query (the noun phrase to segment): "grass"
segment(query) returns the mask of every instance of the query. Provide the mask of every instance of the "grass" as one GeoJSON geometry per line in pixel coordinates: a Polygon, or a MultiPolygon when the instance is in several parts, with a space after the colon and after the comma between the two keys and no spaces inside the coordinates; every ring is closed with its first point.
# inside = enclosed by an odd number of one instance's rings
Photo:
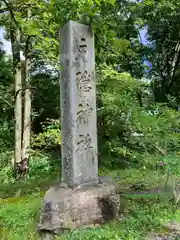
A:
{"type": "MultiPolygon", "coordinates": [[[[139,240],[151,231],[162,232],[166,231],[161,225],[173,219],[180,222],[180,211],[175,211],[172,205],[166,201],[159,201],[155,198],[145,199],[130,199],[126,198],[121,200],[125,202],[124,217],[118,221],[111,222],[101,227],[81,230],[76,230],[58,237],[57,240],[104,240],[108,239],[119,240],[139,240]]],[[[41,239],[37,233],[36,229],[44,192],[53,182],[58,182],[57,178],[53,179],[51,175],[49,178],[24,183],[14,184],[14,186],[4,185],[0,186],[2,196],[4,191],[5,198],[9,194],[10,198],[6,199],[1,199],[0,204],[0,240],[32,240],[41,239]],[[17,192],[20,187],[21,191],[18,197],[12,197],[17,192]]],[[[164,180],[164,176],[150,170],[138,169],[125,169],[127,170],[111,171],[113,172],[104,171],[99,173],[106,175],[111,175],[120,184],[124,186],[141,181],[152,187],[156,186],[164,180]]]]}
{"type": "MultiPolygon", "coordinates": [[[[60,179],[60,176],[58,171],[56,171],[50,174],[45,173],[38,178],[20,182],[18,182],[14,184],[0,184],[0,199],[5,198],[17,196],[30,195],[34,193],[45,192],[48,188],[54,184],[59,183],[60,179]]],[[[155,187],[165,181],[165,177],[164,175],[160,175],[158,172],[146,169],[146,170],[142,169],[130,168],[129,169],[110,171],[104,169],[99,171],[99,175],[105,175],[113,177],[113,179],[123,187],[127,187],[130,185],[134,184],[139,181],[142,181],[150,187],[155,187]]]]}
{"type": "Polygon", "coordinates": [[[24,181],[13,184],[0,184],[0,199],[2,198],[6,198],[15,196],[19,195],[21,196],[25,195],[29,195],[37,192],[45,192],[50,186],[59,181],[59,177],[55,177],[56,172],[54,175],[44,176],[44,178],[31,180],[29,181],[24,182],[24,181]]]}

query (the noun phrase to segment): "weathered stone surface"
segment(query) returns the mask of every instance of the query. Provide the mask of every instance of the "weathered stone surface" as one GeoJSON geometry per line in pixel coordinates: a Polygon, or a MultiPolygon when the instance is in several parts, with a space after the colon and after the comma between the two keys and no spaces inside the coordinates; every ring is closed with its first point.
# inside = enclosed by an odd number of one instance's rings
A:
{"type": "Polygon", "coordinates": [[[70,20],[60,31],[60,37],[61,75],[61,80],[60,84],[61,88],[61,120],[62,142],[62,181],[66,183],[70,187],[86,183],[97,183],[98,181],[97,139],[96,98],[95,69],[94,38],[92,30],[90,27],[70,20]]]}
{"type": "Polygon", "coordinates": [[[117,218],[119,213],[120,207],[120,198],[116,191],[116,187],[111,179],[102,178],[99,184],[87,185],[82,187],[78,189],[64,188],[51,188],[46,194],[44,200],[44,204],[38,227],[39,231],[48,231],[53,233],[58,234],[65,230],[67,230],[100,224],[117,218]]]}

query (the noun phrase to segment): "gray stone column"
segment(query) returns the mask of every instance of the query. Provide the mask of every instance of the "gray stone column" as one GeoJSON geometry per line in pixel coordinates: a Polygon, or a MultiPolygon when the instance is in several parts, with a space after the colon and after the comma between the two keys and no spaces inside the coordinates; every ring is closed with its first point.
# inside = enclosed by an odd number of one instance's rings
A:
{"type": "Polygon", "coordinates": [[[60,85],[61,93],[61,120],[62,142],[62,181],[70,187],[81,185],[88,183],[98,183],[97,139],[97,129],[96,124],[97,120],[96,111],[96,100],[95,77],[95,64],[94,41],[94,36],[90,27],[70,20],[60,31],[60,37],[61,77],[60,85]]]}

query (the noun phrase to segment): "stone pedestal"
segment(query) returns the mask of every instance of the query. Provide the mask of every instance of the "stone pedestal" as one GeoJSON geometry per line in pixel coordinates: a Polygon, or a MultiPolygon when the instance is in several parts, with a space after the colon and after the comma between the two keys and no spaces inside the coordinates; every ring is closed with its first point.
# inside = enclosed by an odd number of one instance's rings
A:
{"type": "Polygon", "coordinates": [[[117,218],[119,213],[120,207],[120,199],[116,186],[110,178],[101,178],[98,184],[89,185],[85,185],[82,187],[77,189],[67,188],[52,188],[48,190],[45,196],[44,202],[39,224],[38,225],[38,230],[43,232],[48,232],[52,234],[60,234],[65,230],[69,230],[86,227],[98,224],[102,224],[106,222],[117,218]]]}

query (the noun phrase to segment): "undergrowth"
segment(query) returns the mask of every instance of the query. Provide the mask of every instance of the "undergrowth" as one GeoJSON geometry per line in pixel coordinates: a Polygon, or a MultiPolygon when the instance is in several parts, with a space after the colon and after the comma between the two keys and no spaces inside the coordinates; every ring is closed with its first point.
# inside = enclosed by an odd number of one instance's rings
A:
{"type": "MultiPolygon", "coordinates": [[[[180,222],[180,211],[175,211],[173,205],[166,201],[159,201],[155,198],[152,198],[145,201],[134,199],[132,200],[127,198],[121,200],[121,204],[124,205],[123,216],[117,221],[111,222],[100,227],[89,228],[81,230],[76,230],[58,237],[57,240],[104,240],[108,239],[119,240],[139,240],[153,230],[159,232],[166,232],[161,225],[173,219],[180,222]]],[[[39,179],[26,183],[17,184],[17,189],[21,188],[22,193],[26,188],[26,192],[23,197],[21,195],[8,198],[9,199],[1,199],[0,204],[0,239],[5,240],[25,240],[23,239],[35,240],[41,239],[36,230],[45,189],[44,186],[48,187],[55,182],[60,180],[56,178],[50,177],[43,181],[39,179]]],[[[104,172],[100,170],[100,174],[113,176],[115,180],[123,186],[141,181],[142,181],[149,186],[157,186],[162,180],[165,177],[154,171],[146,169],[128,169],[124,170],[114,171],[110,172],[106,171],[104,172]]],[[[1,193],[3,196],[3,191],[7,198],[7,193],[1,184],[1,193]]],[[[10,193],[12,196],[13,192],[10,193]]]]}

